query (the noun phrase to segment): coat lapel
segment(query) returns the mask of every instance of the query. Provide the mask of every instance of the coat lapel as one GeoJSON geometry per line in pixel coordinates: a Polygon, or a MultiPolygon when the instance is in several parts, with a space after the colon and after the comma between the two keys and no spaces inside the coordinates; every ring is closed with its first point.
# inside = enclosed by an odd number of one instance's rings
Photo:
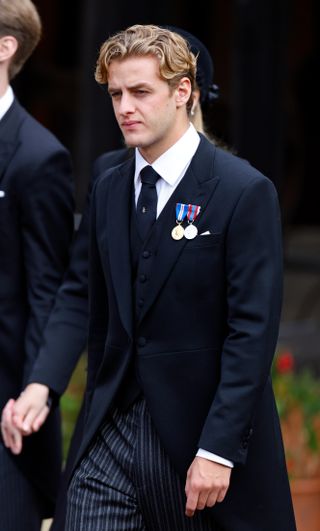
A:
{"type": "Polygon", "coordinates": [[[18,132],[22,119],[20,110],[21,108],[16,99],[0,122],[0,183],[4,175],[5,171],[9,164],[19,144],[18,137],[18,132]]]}
{"type": "Polygon", "coordinates": [[[196,204],[201,206],[201,212],[195,224],[200,228],[205,221],[206,211],[206,206],[211,197],[218,183],[219,179],[214,173],[214,160],[216,149],[209,141],[202,137],[200,144],[184,177],[161,213],[145,247],[156,253],[147,296],[143,309],[140,315],[139,321],[142,320],[153,303],[179,256],[187,243],[187,239],[183,238],[177,241],[172,238],[171,231],[175,225],[176,221],[175,214],[175,208],[176,202],[196,204]]]}
{"type": "Polygon", "coordinates": [[[15,151],[16,145],[17,144],[7,142],[0,139],[0,183],[3,178],[5,173],[6,168],[7,168],[12,157],[15,151]]]}
{"type": "Polygon", "coordinates": [[[132,274],[130,244],[130,218],[135,161],[133,158],[116,169],[110,185],[110,192],[108,204],[109,223],[108,224],[108,241],[110,242],[109,253],[110,265],[115,294],[118,304],[119,311],[122,323],[129,336],[132,337],[132,274]]]}

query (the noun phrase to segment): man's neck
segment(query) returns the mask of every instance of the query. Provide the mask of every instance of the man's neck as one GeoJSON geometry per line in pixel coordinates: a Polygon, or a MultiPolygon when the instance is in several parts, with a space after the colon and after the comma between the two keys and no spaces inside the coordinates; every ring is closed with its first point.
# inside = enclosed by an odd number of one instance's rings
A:
{"type": "Polygon", "coordinates": [[[144,159],[150,164],[151,164],[176,143],[186,132],[189,128],[190,124],[189,121],[185,121],[180,127],[172,131],[172,133],[163,139],[162,143],[158,143],[157,145],[153,145],[146,147],[138,147],[139,150],[144,159]]]}
{"type": "Polygon", "coordinates": [[[0,98],[3,97],[7,90],[9,85],[8,77],[3,75],[0,69],[0,98]]]}

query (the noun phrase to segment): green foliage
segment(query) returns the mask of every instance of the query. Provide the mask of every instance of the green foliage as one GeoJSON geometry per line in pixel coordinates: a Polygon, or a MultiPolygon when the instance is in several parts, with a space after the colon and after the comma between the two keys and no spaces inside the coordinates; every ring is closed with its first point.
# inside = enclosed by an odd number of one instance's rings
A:
{"type": "Polygon", "coordinates": [[[294,358],[290,351],[280,351],[275,358],[272,369],[272,376],[277,408],[279,413],[284,441],[288,468],[291,477],[314,476],[320,473],[320,380],[311,371],[306,369],[299,371],[295,370],[294,358]]]}
{"type": "Polygon", "coordinates": [[[67,455],[72,435],[83,398],[86,380],[86,371],[87,359],[85,354],[83,354],[78,362],[68,386],[60,401],[62,420],[63,446],[63,456],[65,461],[67,455]]]}

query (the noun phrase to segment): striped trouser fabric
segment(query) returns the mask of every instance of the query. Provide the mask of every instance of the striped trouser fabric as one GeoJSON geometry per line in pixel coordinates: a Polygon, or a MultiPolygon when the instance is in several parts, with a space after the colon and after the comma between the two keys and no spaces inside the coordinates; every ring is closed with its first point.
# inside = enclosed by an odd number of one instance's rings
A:
{"type": "Polygon", "coordinates": [[[0,441],[0,531],[40,531],[43,515],[44,501],[41,495],[19,468],[15,462],[14,457],[9,455],[9,450],[5,448],[0,441]]]}
{"type": "Polygon", "coordinates": [[[160,442],[147,409],[145,401],[141,399],[136,402],[125,412],[115,410],[112,416],[104,425],[95,441],[75,472],[69,488],[67,517],[65,531],[207,531],[216,529],[207,510],[196,512],[194,517],[189,518],[184,515],[186,499],[184,491],[185,482],[177,475],[160,442]]]}

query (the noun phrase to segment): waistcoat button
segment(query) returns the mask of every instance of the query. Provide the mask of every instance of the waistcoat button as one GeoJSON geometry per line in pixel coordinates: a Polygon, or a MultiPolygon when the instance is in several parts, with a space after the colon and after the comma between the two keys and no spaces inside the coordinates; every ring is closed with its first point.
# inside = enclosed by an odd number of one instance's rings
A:
{"type": "Polygon", "coordinates": [[[139,337],[138,340],[138,346],[143,347],[146,345],[147,341],[145,337],[139,337]]]}

